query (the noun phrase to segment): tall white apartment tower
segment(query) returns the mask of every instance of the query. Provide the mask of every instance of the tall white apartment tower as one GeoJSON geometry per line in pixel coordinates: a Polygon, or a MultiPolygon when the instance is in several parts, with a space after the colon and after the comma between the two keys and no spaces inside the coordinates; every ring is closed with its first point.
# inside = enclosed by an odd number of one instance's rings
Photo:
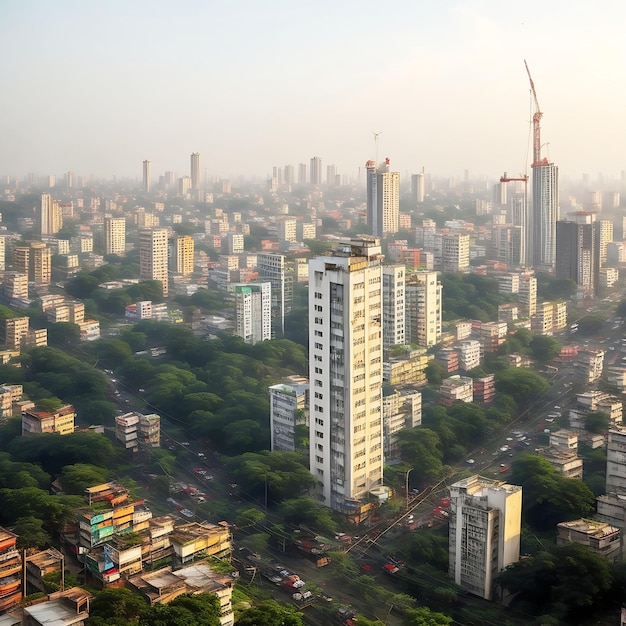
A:
{"type": "Polygon", "coordinates": [[[317,482],[317,499],[322,504],[343,513],[355,512],[370,489],[383,484],[382,366],[382,256],[379,238],[364,237],[342,244],[332,255],[315,258],[309,264],[310,469],[317,482]]]}
{"type": "Polygon", "coordinates": [[[532,165],[532,198],[533,202],[528,242],[530,253],[527,257],[534,268],[550,270],[555,266],[556,252],[556,223],[559,219],[558,188],[558,166],[545,160],[532,165]]]}
{"type": "Polygon", "coordinates": [[[406,280],[405,329],[406,344],[415,344],[425,347],[435,346],[440,340],[442,332],[442,285],[439,281],[437,272],[419,271],[409,275],[406,280]]]}
{"type": "Polygon", "coordinates": [[[488,600],[493,598],[495,576],[507,566],[519,560],[520,548],[522,497],[522,487],[474,475],[453,484],[450,489],[451,513],[449,520],[449,574],[456,584],[467,591],[488,600]]]}
{"type": "Polygon", "coordinates": [[[164,228],[155,228],[151,229],[140,229],[139,234],[140,268],[140,278],[146,280],[157,280],[162,282],[164,296],[168,296],[168,231],[164,228]]]}
{"type": "Polygon", "coordinates": [[[198,190],[200,186],[200,153],[195,152],[191,154],[190,160],[191,188],[193,190],[198,190]]]}
{"type": "Polygon", "coordinates": [[[124,254],[126,245],[125,236],[125,227],[126,223],[125,218],[104,217],[104,224],[105,246],[106,254],[124,254]]]}
{"type": "Polygon", "coordinates": [[[245,343],[252,344],[262,341],[271,339],[271,283],[267,282],[260,283],[234,284],[235,302],[235,315],[236,321],[235,334],[241,337],[245,343]]]}
{"type": "Polygon", "coordinates": [[[62,218],[61,209],[58,202],[54,201],[50,194],[41,194],[40,211],[40,216],[41,220],[40,225],[40,231],[42,235],[57,234],[62,227],[62,218]]]}
{"type": "Polygon", "coordinates": [[[383,267],[383,311],[382,315],[383,333],[383,346],[384,350],[388,350],[392,345],[405,345],[405,282],[406,268],[402,265],[388,265],[383,267]]]}
{"type": "Polygon", "coordinates": [[[148,160],[143,160],[143,186],[145,193],[149,193],[151,189],[151,162],[148,160]]]}
{"type": "Polygon", "coordinates": [[[382,237],[387,235],[397,233],[399,229],[399,211],[400,181],[399,172],[390,172],[390,160],[387,159],[377,167],[374,161],[367,161],[366,165],[367,187],[367,214],[368,224],[371,234],[378,237],[382,237]]]}
{"type": "Polygon", "coordinates": [[[278,333],[282,335],[284,332],[284,322],[285,314],[290,313],[293,297],[293,275],[287,272],[286,263],[286,259],[284,255],[269,253],[257,254],[257,271],[261,280],[270,280],[272,287],[272,320],[274,332],[278,333]]]}

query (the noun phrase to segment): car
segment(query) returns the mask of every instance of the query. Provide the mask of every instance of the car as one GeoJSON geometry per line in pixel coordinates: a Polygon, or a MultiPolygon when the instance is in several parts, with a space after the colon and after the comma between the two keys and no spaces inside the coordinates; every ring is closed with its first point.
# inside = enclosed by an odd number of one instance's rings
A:
{"type": "Polygon", "coordinates": [[[193,467],[193,471],[198,474],[206,473],[204,472],[206,471],[202,469],[204,468],[198,467],[194,468],[193,467]]]}
{"type": "Polygon", "coordinates": [[[560,410],[562,408],[558,405],[554,405],[554,409],[556,410],[560,410]]]}
{"type": "Polygon", "coordinates": [[[180,442],[182,446],[188,447],[189,445],[190,447],[190,443],[185,441],[184,442],[180,442]]]}
{"type": "Polygon", "coordinates": [[[469,459],[467,459],[466,462],[467,463],[471,465],[475,463],[475,460],[471,458],[469,459]]]}
{"type": "Polygon", "coordinates": [[[197,455],[199,458],[204,458],[206,455],[204,453],[200,452],[198,452],[197,455]]]}
{"type": "Polygon", "coordinates": [[[506,464],[505,463],[501,463],[500,466],[500,467],[504,468],[502,467],[506,467],[506,464]]]}
{"type": "Polygon", "coordinates": [[[508,445],[503,445],[505,446],[500,447],[500,451],[503,452],[504,452],[508,451],[509,447],[508,445]]]}
{"type": "Polygon", "coordinates": [[[209,475],[205,473],[203,477],[205,481],[212,481],[214,479],[212,475],[209,475]]]}

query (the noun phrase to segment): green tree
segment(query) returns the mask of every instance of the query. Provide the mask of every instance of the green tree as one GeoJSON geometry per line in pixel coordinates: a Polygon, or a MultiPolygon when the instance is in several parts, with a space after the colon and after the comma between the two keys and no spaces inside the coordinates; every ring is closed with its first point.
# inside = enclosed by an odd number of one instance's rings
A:
{"type": "Polygon", "coordinates": [[[558,618],[566,623],[579,623],[593,616],[610,604],[614,597],[614,587],[616,580],[615,570],[610,562],[603,556],[595,553],[586,546],[575,543],[570,543],[541,552],[534,557],[521,560],[505,569],[498,577],[498,582],[511,593],[516,596],[514,602],[518,606],[537,616],[546,613],[558,618]]]}
{"type": "Polygon", "coordinates": [[[205,593],[201,594],[180,596],[167,604],[156,604],[143,611],[138,622],[139,626],[219,626],[220,622],[219,613],[219,602],[216,595],[205,593]]]}
{"type": "Polygon", "coordinates": [[[280,604],[274,600],[266,600],[258,605],[242,611],[237,617],[236,622],[237,626],[303,626],[303,621],[300,613],[290,606],[280,604]]]}
{"type": "Polygon", "coordinates": [[[68,322],[57,322],[48,326],[48,331],[47,335],[48,339],[48,345],[63,347],[75,345],[80,341],[80,327],[76,324],[68,322]]]}
{"type": "Polygon", "coordinates": [[[443,472],[441,441],[437,433],[430,429],[419,427],[421,428],[403,429],[398,433],[401,457],[409,466],[415,468],[410,478],[421,486],[425,485],[441,477],[443,472]]]}
{"type": "Polygon", "coordinates": [[[610,417],[606,413],[599,411],[590,411],[585,415],[584,421],[586,430],[592,433],[606,433],[610,425],[610,417]]]}
{"type": "Polygon", "coordinates": [[[100,622],[105,624],[112,623],[116,623],[112,620],[124,620],[119,622],[121,624],[126,623],[135,624],[139,618],[147,609],[148,605],[139,594],[135,593],[128,589],[124,588],[108,588],[96,593],[90,607],[90,617],[88,621],[89,626],[91,626],[91,618],[99,618],[112,621],[100,622]]]}
{"type": "Polygon", "coordinates": [[[453,623],[453,619],[442,613],[435,612],[426,607],[418,607],[418,608],[406,610],[403,622],[403,626],[446,626],[453,623]]]}
{"type": "Polygon", "coordinates": [[[557,473],[550,463],[542,457],[537,455],[524,455],[514,460],[511,466],[511,484],[522,485],[523,511],[524,518],[533,529],[542,530],[553,528],[555,524],[561,521],[567,521],[590,514],[593,510],[595,501],[594,495],[582,480],[566,478],[557,473]]]}
{"type": "Polygon", "coordinates": [[[266,517],[265,513],[259,509],[255,508],[250,508],[238,512],[235,521],[238,527],[243,528],[253,526],[264,521],[266,517]]]}
{"type": "Polygon", "coordinates": [[[19,517],[14,523],[13,530],[18,536],[16,546],[20,551],[28,548],[36,548],[41,549],[48,545],[51,538],[49,533],[44,529],[42,520],[31,515],[23,517],[19,517]]]}
{"type": "Polygon", "coordinates": [[[555,358],[559,355],[561,348],[561,344],[555,339],[546,335],[534,335],[529,344],[529,349],[533,358],[540,362],[545,363],[555,358]]]}
{"type": "Polygon", "coordinates": [[[84,495],[86,488],[107,482],[109,475],[109,470],[89,464],[78,463],[71,465],[67,465],[63,467],[60,479],[64,492],[68,494],[84,495]]]}
{"type": "Polygon", "coordinates": [[[440,386],[447,373],[443,366],[439,363],[435,361],[432,361],[426,366],[425,371],[424,370],[428,383],[432,385],[436,386],[440,386]]]}
{"type": "Polygon", "coordinates": [[[497,391],[510,397],[516,402],[518,406],[523,407],[548,391],[549,387],[549,383],[541,376],[530,370],[523,368],[512,368],[512,367],[496,373],[495,378],[495,386],[497,391]]]}

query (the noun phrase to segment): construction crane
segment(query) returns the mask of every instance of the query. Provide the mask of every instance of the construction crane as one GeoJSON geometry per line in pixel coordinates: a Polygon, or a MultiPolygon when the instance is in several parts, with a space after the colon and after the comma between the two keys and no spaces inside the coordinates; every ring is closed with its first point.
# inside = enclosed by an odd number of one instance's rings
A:
{"type": "Polygon", "coordinates": [[[541,133],[540,124],[543,114],[539,105],[534,84],[526,60],[523,61],[529,78],[532,93],[534,101],[535,109],[533,116],[533,161],[532,166],[544,165],[548,163],[547,159],[541,159],[541,133]]]}
{"type": "Polygon", "coordinates": [[[507,172],[504,172],[503,176],[499,179],[501,183],[516,182],[525,182],[525,184],[528,180],[528,176],[526,175],[520,174],[520,177],[516,178],[510,177],[509,178],[507,172]]]}

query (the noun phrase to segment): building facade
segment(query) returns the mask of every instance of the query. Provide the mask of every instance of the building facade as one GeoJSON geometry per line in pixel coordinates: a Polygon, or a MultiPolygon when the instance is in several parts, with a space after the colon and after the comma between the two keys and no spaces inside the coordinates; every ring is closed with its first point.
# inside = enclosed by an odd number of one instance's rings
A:
{"type": "Polygon", "coordinates": [[[168,233],[167,229],[161,228],[153,228],[151,229],[141,229],[139,233],[140,261],[140,278],[147,280],[156,280],[162,283],[164,296],[168,296],[168,233]]]}
{"type": "Polygon", "coordinates": [[[309,333],[310,425],[310,469],[317,482],[317,501],[335,510],[348,513],[358,508],[370,489],[382,485],[383,473],[382,377],[382,255],[379,239],[362,237],[343,244],[331,255],[312,259],[309,264],[309,333]]]}
{"type": "Polygon", "coordinates": [[[468,592],[488,600],[493,599],[496,575],[507,566],[519,560],[520,550],[522,491],[521,487],[475,475],[452,484],[450,493],[451,509],[449,521],[449,574],[456,584],[468,592]]]}
{"type": "Polygon", "coordinates": [[[260,341],[272,339],[271,319],[272,287],[270,282],[239,284],[234,285],[235,303],[235,334],[242,338],[245,343],[254,344],[260,341]]]}

